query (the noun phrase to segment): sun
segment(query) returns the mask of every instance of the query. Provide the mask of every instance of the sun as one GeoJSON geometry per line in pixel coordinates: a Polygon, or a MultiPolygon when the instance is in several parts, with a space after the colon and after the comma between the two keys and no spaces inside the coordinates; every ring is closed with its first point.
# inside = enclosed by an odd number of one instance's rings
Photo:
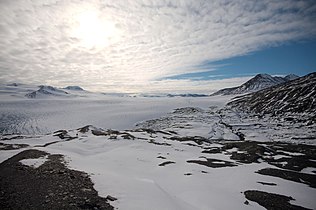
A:
{"type": "Polygon", "coordinates": [[[114,22],[110,20],[99,17],[101,16],[95,11],[86,11],[81,13],[77,17],[77,25],[75,29],[75,35],[80,41],[83,46],[88,48],[97,47],[105,47],[117,41],[120,35],[120,31],[116,27],[114,22]]]}

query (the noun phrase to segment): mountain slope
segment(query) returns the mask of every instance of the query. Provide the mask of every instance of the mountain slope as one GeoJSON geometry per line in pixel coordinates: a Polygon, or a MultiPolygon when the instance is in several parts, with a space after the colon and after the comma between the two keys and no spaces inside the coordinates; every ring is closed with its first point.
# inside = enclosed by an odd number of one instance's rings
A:
{"type": "Polygon", "coordinates": [[[69,93],[64,91],[51,86],[46,86],[42,85],[38,87],[40,87],[41,88],[37,90],[27,94],[25,96],[29,98],[35,98],[51,96],[65,96],[69,93]]]}
{"type": "Polygon", "coordinates": [[[290,112],[295,113],[316,113],[316,72],[314,72],[298,79],[290,81],[290,82],[271,87],[260,91],[243,96],[239,97],[235,100],[229,103],[230,106],[245,109],[259,113],[276,113],[274,114],[290,112]]]}
{"type": "Polygon", "coordinates": [[[231,95],[240,94],[258,91],[275,85],[290,81],[299,77],[293,74],[288,75],[285,77],[272,76],[267,74],[257,74],[256,76],[245,83],[239,86],[231,88],[228,88],[222,89],[212,94],[211,96],[220,95],[231,95]]]}

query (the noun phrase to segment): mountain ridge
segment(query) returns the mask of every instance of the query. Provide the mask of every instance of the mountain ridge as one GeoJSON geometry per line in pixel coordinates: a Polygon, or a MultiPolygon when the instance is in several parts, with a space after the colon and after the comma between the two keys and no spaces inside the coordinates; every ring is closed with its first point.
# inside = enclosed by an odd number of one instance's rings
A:
{"type": "Polygon", "coordinates": [[[237,97],[232,101],[227,104],[233,107],[251,111],[258,113],[272,114],[291,113],[316,113],[316,71],[307,75],[294,80],[264,89],[257,92],[251,93],[243,96],[237,97]]]}
{"type": "Polygon", "coordinates": [[[291,74],[288,75],[284,77],[276,76],[272,76],[268,74],[257,74],[257,75],[241,85],[236,87],[222,89],[212,94],[211,95],[211,96],[222,95],[234,95],[255,92],[269,87],[280,84],[299,78],[297,75],[291,74]]]}
{"type": "Polygon", "coordinates": [[[68,92],[61,90],[57,88],[51,86],[41,85],[40,85],[38,90],[34,91],[30,93],[25,94],[26,97],[29,98],[36,98],[46,96],[65,96],[69,94],[68,92]]]}

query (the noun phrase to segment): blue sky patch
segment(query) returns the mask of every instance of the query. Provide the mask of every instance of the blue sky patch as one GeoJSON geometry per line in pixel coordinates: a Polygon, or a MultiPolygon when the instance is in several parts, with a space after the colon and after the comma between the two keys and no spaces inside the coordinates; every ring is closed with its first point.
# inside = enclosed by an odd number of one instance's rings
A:
{"type": "Polygon", "coordinates": [[[168,79],[175,79],[182,80],[180,79],[201,80],[209,80],[231,78],[249,76],[253,76],[259,73],[265,73],[273,75],[280,75],[295,74],[299,76],[302,76],[316,71],[316,40],[312,40],[308,41],[296,42],[289,43],[276,47],[269,48],[251,53],[246,55],[230,58],[214,62],[206,62],[196,67],[199,69],[203,69],[203,72],[197,72],[189,73],[168,77],[168,79]],[[208,69],[216,69],[214,70],[207,71],[208,69]]]}

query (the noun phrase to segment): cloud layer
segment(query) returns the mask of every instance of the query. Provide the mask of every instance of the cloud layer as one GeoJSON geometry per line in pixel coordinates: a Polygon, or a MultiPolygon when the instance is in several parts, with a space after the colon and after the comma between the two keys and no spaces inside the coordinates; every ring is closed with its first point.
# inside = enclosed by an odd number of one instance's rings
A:
{"type": "MultiPolygon", "coordinates": [[[[192,72],[204,71],[198,67],[205,62],[214,61],[248,53],[260,49],[281,44],[285,42],[315,37],[316,33],[316,5],[313,0],[307,1],[290,0],[276,1],[229,0],[216,0],[212,1],[204,0],[166,0],[162,1],[150,0],[83,1],[79,0],[1,0],[0,5],[0,81],[48,84],[59,86],[72,85],[80,85],[91,90],[114,92],[161,92],[184,88],[196,90],[201,86],[201,91],[208,88],[214,89],[211,82],[201,85],[201,82],[186,80],[181,81],[159,80],[170,76],[192,72]]],[[[236,79],[236,84],[242,80],[236,79]]]]}

